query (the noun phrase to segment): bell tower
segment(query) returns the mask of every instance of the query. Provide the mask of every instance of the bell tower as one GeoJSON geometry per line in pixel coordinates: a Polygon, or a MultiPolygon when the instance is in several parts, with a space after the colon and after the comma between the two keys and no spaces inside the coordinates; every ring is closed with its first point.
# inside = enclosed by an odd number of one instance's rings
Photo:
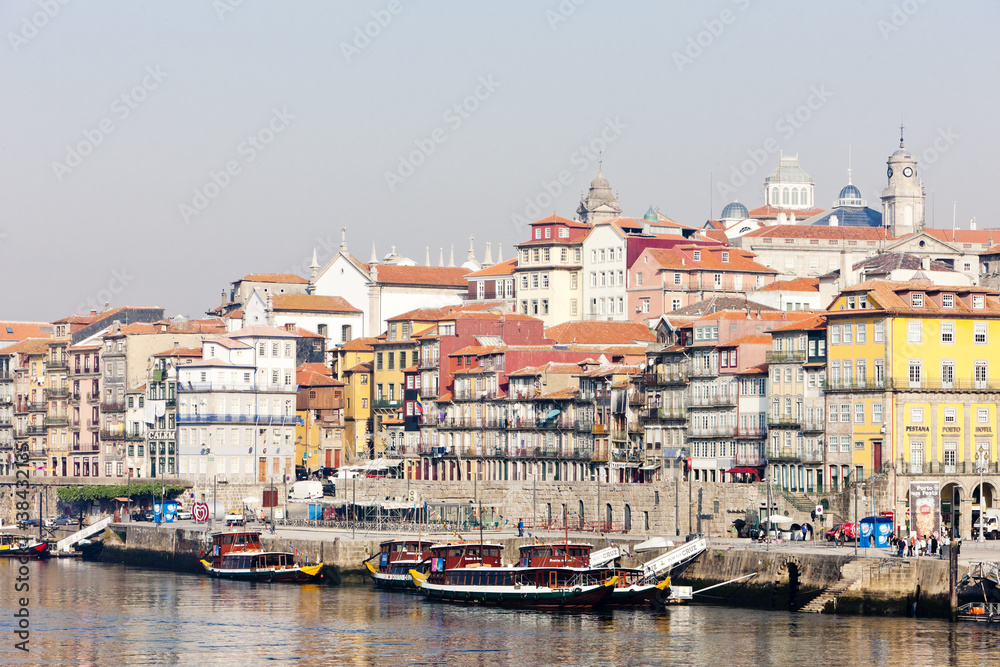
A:
{"type": "Polygon", "coordinates": [[[887,173],[888,183],[881,196],[883,207],[883,225],[889,229],[890,233],[897,237],[921,231],[924,227],[924,215],[925,195],[922,183],[917,177],[917,159],[904,149],[903,126],[901,125],[899,149],[890,156],[887,162],[887,173]]]}

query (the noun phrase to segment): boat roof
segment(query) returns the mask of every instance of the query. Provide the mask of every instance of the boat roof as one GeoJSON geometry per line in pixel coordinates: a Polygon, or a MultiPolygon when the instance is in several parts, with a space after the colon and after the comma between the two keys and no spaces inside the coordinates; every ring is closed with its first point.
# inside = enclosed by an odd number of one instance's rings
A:
{"type": "Polygon", "coordinates": [[[502,550],[504,547],[500,544],[486,542],[482,543],[476,542],[472,543],[468,542],[459,542],[457,543],[445,543],[435,544],[430,547],[432,550],[453,547],[478,547],[480,546],[487,547],[485,546],[496,547],[502,550]]]}
{"type": "Polygon", "coordinates": [[[589,550],[593,550],[593,546],[587,543],[559,542],[552,542],[550,543],[546,543],[528,544],[520,546],[519,550],[525,550],[535,548],[565,548],[570,547],[585,548],[589,550]]]}
{"type": "Polygon", "coordinates": [[[431,545],[434,543],[428,539],[406,538],[398,538],[396,539],[386,540],[380,543],[380,547],[381,546],[400,543],[405,544],[415,543],[413,544],[426,544],[431,545]]]}

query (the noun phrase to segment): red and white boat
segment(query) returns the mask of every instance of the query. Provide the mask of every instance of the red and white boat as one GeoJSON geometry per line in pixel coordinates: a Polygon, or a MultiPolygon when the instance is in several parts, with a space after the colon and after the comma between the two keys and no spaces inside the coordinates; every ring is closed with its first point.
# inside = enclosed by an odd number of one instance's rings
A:
{"type": "Polygon", "coordinates": [[[305,566],[297,564],[293,553],[265,551],[261,548],[259,531],[243,530],[234,530],[212,533],[212,547],[211,560],[200,560],[206,572],[212,577],[231,579],[277,582],[305,582],[322,579],[323,563],[305,566]]]}
{"type": "Polygon", "coordinates": [[[49,543],[37,540],[27,536],[11,533],[0,533],[0,557],[16,557],[45,558],[49,556],[49,543]]]}
{"type": "Polygon", "coordinates": [[[432,542],[418,539],[396,539],[382,542],[379,551],[364,561],[364,565],[369,572],[376,586],[383,589],[415,591],[416,587],[409,571],[416,568],[429,556],[432,542]]]}

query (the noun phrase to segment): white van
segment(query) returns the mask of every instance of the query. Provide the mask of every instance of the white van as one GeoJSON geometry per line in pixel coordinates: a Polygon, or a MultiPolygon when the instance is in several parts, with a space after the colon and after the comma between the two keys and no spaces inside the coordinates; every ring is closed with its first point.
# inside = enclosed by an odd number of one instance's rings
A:
{"type": "Polygon", "coordinates": [[[1000,510],[994,509],[985,509],[983,515],[973,528],[973,538],[977,540],[980,530],[982,530],[986,539],[998,539],[1000,536],[1000,510]]]}
{"type": "Polygon", "coordinates": [[[290,488],[288,494],[288,499],[297,500],[318,499],[323,497],[323,493],[322,482],[315,480],[302,480],[294,483],[290,488]]]}

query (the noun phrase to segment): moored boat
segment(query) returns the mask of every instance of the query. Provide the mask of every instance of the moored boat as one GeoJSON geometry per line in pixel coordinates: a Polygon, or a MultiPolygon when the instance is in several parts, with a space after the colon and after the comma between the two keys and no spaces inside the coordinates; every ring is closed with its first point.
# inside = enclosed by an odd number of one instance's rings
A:
{"type": "Polygon", "coordinates": [[[409,573],[411,569],[417,568],[429,555],[432,542],[416,539],[396,539],[382,542],[379,551],[364,561],[364,565],[369,572],[376,586],[383,589],[415,591],[416,587],[409,573]]]}
{"type": "Polygon", "coordinates": [[[0,533],[0,557],[17,557],[46,558],[49,554],[49,545],[47,542],[36,540],[27,536],[11,533],[0,533]]]}
{"type": "Polygon", "coordinates": [[[304,582],[322,579],[322,563],[304,566],[295,563],[295,554],[288,552],[265,551],[260,547],[260,531],[242,530],[213,532],[211,560],[201,559],[201,563],[208,575],[219,578],[275,582],[304,582]]]}
{"type": "Polygon", "coordinates": [[[413,569],[410,574],[419,592],[432,600],[548,610],[585,610],[600,606],[610,599],[618,579],[614,576],[603,580],[588,569],[553,565],[538,567],[526,567],[518,565],[504,566],[501,561],[501,544],[449,544],[432,546],[422,569],[413,569]]]}

